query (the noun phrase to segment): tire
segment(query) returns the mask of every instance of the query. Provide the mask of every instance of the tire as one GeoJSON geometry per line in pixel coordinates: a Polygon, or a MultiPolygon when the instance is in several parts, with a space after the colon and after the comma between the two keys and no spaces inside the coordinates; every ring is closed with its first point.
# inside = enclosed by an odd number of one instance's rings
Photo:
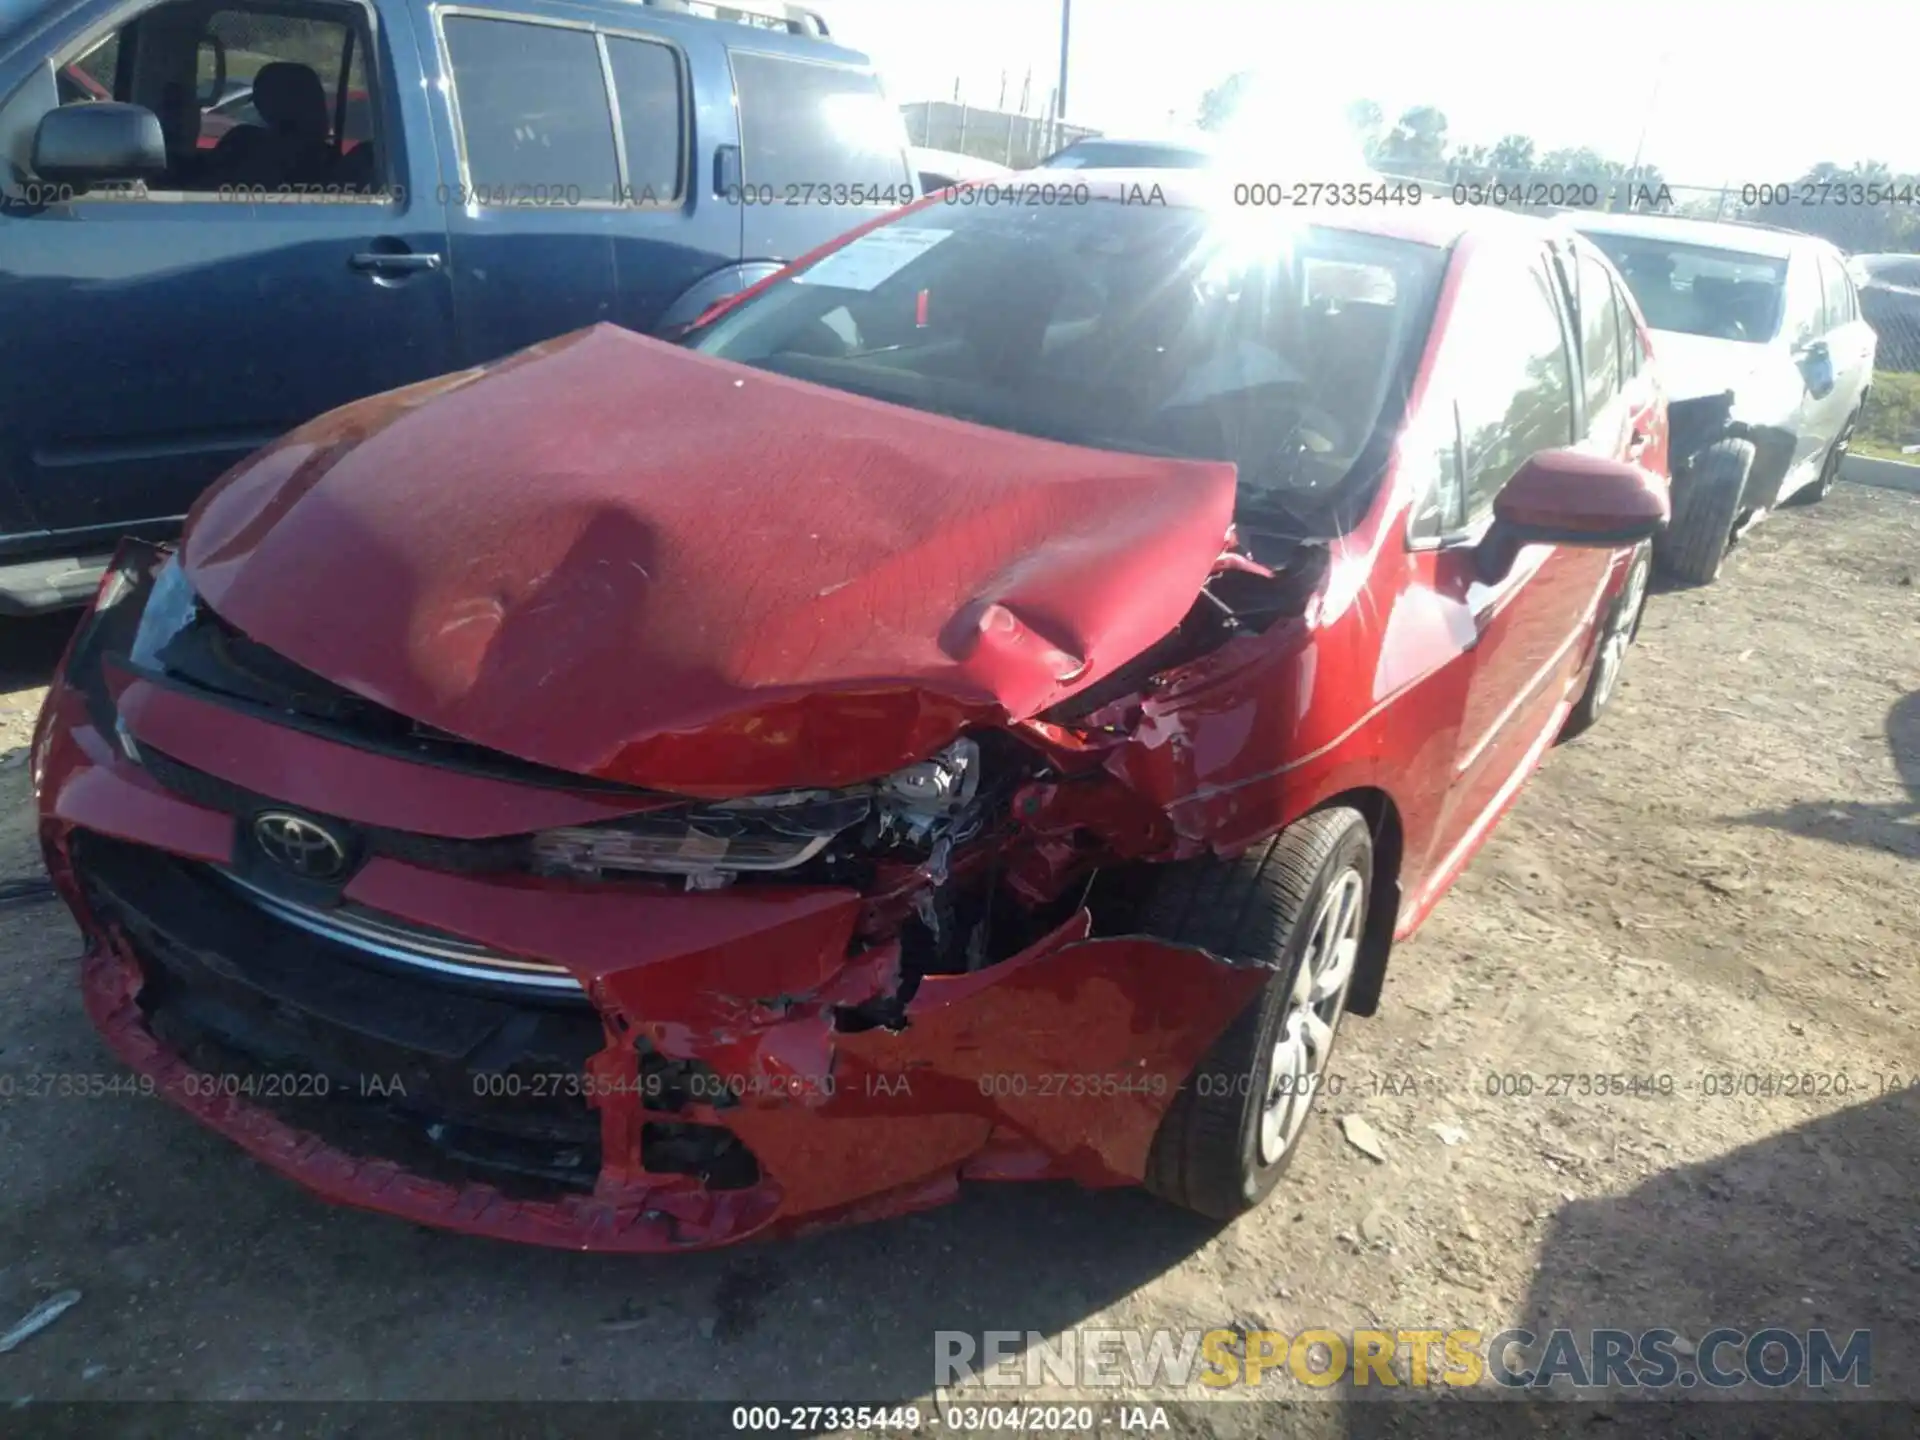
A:
{"type": "Polygon", "coordinates": [[[1847,455],[1851,437],[1860,415],[1860,409],[1856,408],[1849,416],[1823,460],[1819,476],[1813,484],[1805,487],[1794,496],[1791,503],[1803,505],[1815,504],[1827,497],[1838,482],[1841,468],[1847,455]]]}
{"type": "Polygon", "coordinates": [[[1564,741],[1584,733],[1596,723],[1614,698],[1628,649],[1635,640],[1646,603],[1651,564],[1650,546],[1637,547],[1621,592],[1611,604],[1599,630],[1594,661],[1585,690],[1567,718],[1559,738],[1564,741]]]}
{"type": "Polygon", "coordinates": [[[1692,473],[1661,542],[1657,542],[1656,557],[1663,572],[1674,579],[1692,585],[1708,585],[1719,577],[1737,520],[1756,451],[1752,442],[1730,438],[1717,441],[1702,451],[1692,466],[1692,473]]]}
{"type": "Polygon", "coordinates": [[[1343,1018],[1372,892],[1373,846],[1367,821],[1357,810],[1336,806],[1306,816],[1268,843],[1230,861],[1209,857],[1166,868],[1142,910],[1142,931],[1176,943],[1200,946],[1224,958],[1273,965],[1273,976],[1251,1005],[1230,1024],[1177,1093],[1154,1138],[1143,1183],[1158,1197],[1216,1220],[1230,1220],[1264,1201],[1291,1162],[1343,1018]],[[1302,1017],[1302,1003],[1309,1005],[1318,1027],[1302,1017]],[[1285,1047],[1287,1070],[1275,1078],[1285,1047]]]}

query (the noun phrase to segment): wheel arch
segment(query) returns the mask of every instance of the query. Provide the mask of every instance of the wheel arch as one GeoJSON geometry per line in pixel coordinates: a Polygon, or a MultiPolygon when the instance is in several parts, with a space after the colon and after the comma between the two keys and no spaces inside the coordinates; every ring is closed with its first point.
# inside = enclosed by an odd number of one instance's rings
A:
{"type": "Polygon", "coordinates": [[[1371,786],[1351,789],[1325,799],[1316,809],[1343,807],[1357,810],[1367,822],[1373,845],[1373,865],[1367,917],[1356,970],[1348,995],[1347,1012],[1371,1017],[1377,1010],[1403,898],[1401,881],[1405,849],[1405,833],[1400,810],[1386,790],[1371,786]]]}

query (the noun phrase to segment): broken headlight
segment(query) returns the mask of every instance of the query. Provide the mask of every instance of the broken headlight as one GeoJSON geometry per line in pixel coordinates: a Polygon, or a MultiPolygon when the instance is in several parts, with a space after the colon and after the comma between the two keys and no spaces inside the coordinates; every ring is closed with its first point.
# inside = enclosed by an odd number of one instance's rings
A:
{"type": "Polygon", "coordinates": [[[978,789],[979,751],[976,742],[962,738],[937,754],[871,784],[840,790],[799,790],[672,808],[590,826],[566,827],[538,833],[531,842],[534,866],[545,873],[599,876],[610,871],[685,876],[688,889],[719,888],[741,873],[793,870],[820,855],[838,838],[858,828],[863,845],[902,841],[923,846],[945,835],[956,841],[967,835],[949,833],[969,824],[965,814],[978,789]]]}
{"type": "Polygon", "coordinates": [[[166,561],[155,577],[130,647],[129,656],[134,665],[149,670],[161,670],[160,655],[170,641],[189,626],[196,616],[199,602],[177,552],[166,561]]]}

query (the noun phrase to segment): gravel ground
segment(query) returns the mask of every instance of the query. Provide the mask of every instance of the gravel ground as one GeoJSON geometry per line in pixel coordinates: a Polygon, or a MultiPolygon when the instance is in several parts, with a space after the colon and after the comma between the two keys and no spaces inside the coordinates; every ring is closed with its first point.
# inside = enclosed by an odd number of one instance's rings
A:
{"type": "MultiPolygon", "coordinates": [[[[1421,935],[1396,953],[1380,1017],[1348,1025],[1328,1093],[1293,1172],[1264,1209],[1220,1231],[1136,1193],[1086,1194],[1064,1187],[978,1187],[951,1209],[795,1244],[666,1259],[612,1259],[510,1248],[320,1205],[156,1100],[22,1097],[0,1102],[0,1329],[53,1290],[79,1288],[81,1303],[0,1363],[0,1399],[567,1399],[681,1397],[892,1403],[931,1399],[932,1331],[1106,1327],[1378,1328],[1668,1326],[1697,1341],[1712,1326],[1872,1329],[1876,1396],[1920,1399],[1920,1149],[1920,499],[1845,485],[1823,505],[1781,513],[1746,539],[1716,588],[1654,596],[1616,708],[1592,734],[1558,749],[1421,935]],[[1672,1094],[1605,1095],[1615,1075],[1671,1084],[1672,1094]],[[1362,1154],[1337,1122],[1369,1121],[1385,1160],[1362,1154]]],[[[116,1072],[83,1017],[74,983],[75,930],[56,904],[0,905],[0,1074],[116,1072]]],[[[37,874],[23,752],[61,628],[35,624],[0,635],[0,881],[37,874]]],[[[1338,1434],[1433,1419],[1283,1382],[1279,1394],[1325,1398],[1301,1432],[1338,1434]]],[[[1243,1412],[1220,1405],[1178,1416],[1182,1434],[1255,1434],[1243,1412]]]]}

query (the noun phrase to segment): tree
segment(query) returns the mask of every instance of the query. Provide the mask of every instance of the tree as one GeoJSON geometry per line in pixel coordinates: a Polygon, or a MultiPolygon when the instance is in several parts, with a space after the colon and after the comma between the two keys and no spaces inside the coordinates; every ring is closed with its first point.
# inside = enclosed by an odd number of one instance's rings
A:
{"type": "Polygon", "coordinates": [[[1493,147],[1489,156],[1489,164],[1496,170],[1506,174],[1520,174],[1532,171],[1536,166],[1535,147],[1531,138],[1517,133],[1511,133],[1501,138],[1493,147]]]}
{"type": "Polygon", "coordinates": [[[1378,103],[1370,99],[1357,99],[1346,107],[1345,116],[1361,145],[1364,156],[1369,163],[1377,161],[1384,138],[1385,125],[1383,113],[1378,103]]]}
{"type": "Polygon", "coordinates": [[[1254,82],[1254,71],[1242,70],[1211,87],[1204,93],[1199,106],[1198,125],[1203,131],[1216,132],[1226,127],[1238,112],[1254,82]]]}
{"type": "Polygon", "coordinates": [[[1404,112],[1382,143],[1378,160],[1384,169],[1413,176],[1442,176],[1445,167],[1447,119],[1437,107],[1423,105],[1411,108],[1404,112]]]}

